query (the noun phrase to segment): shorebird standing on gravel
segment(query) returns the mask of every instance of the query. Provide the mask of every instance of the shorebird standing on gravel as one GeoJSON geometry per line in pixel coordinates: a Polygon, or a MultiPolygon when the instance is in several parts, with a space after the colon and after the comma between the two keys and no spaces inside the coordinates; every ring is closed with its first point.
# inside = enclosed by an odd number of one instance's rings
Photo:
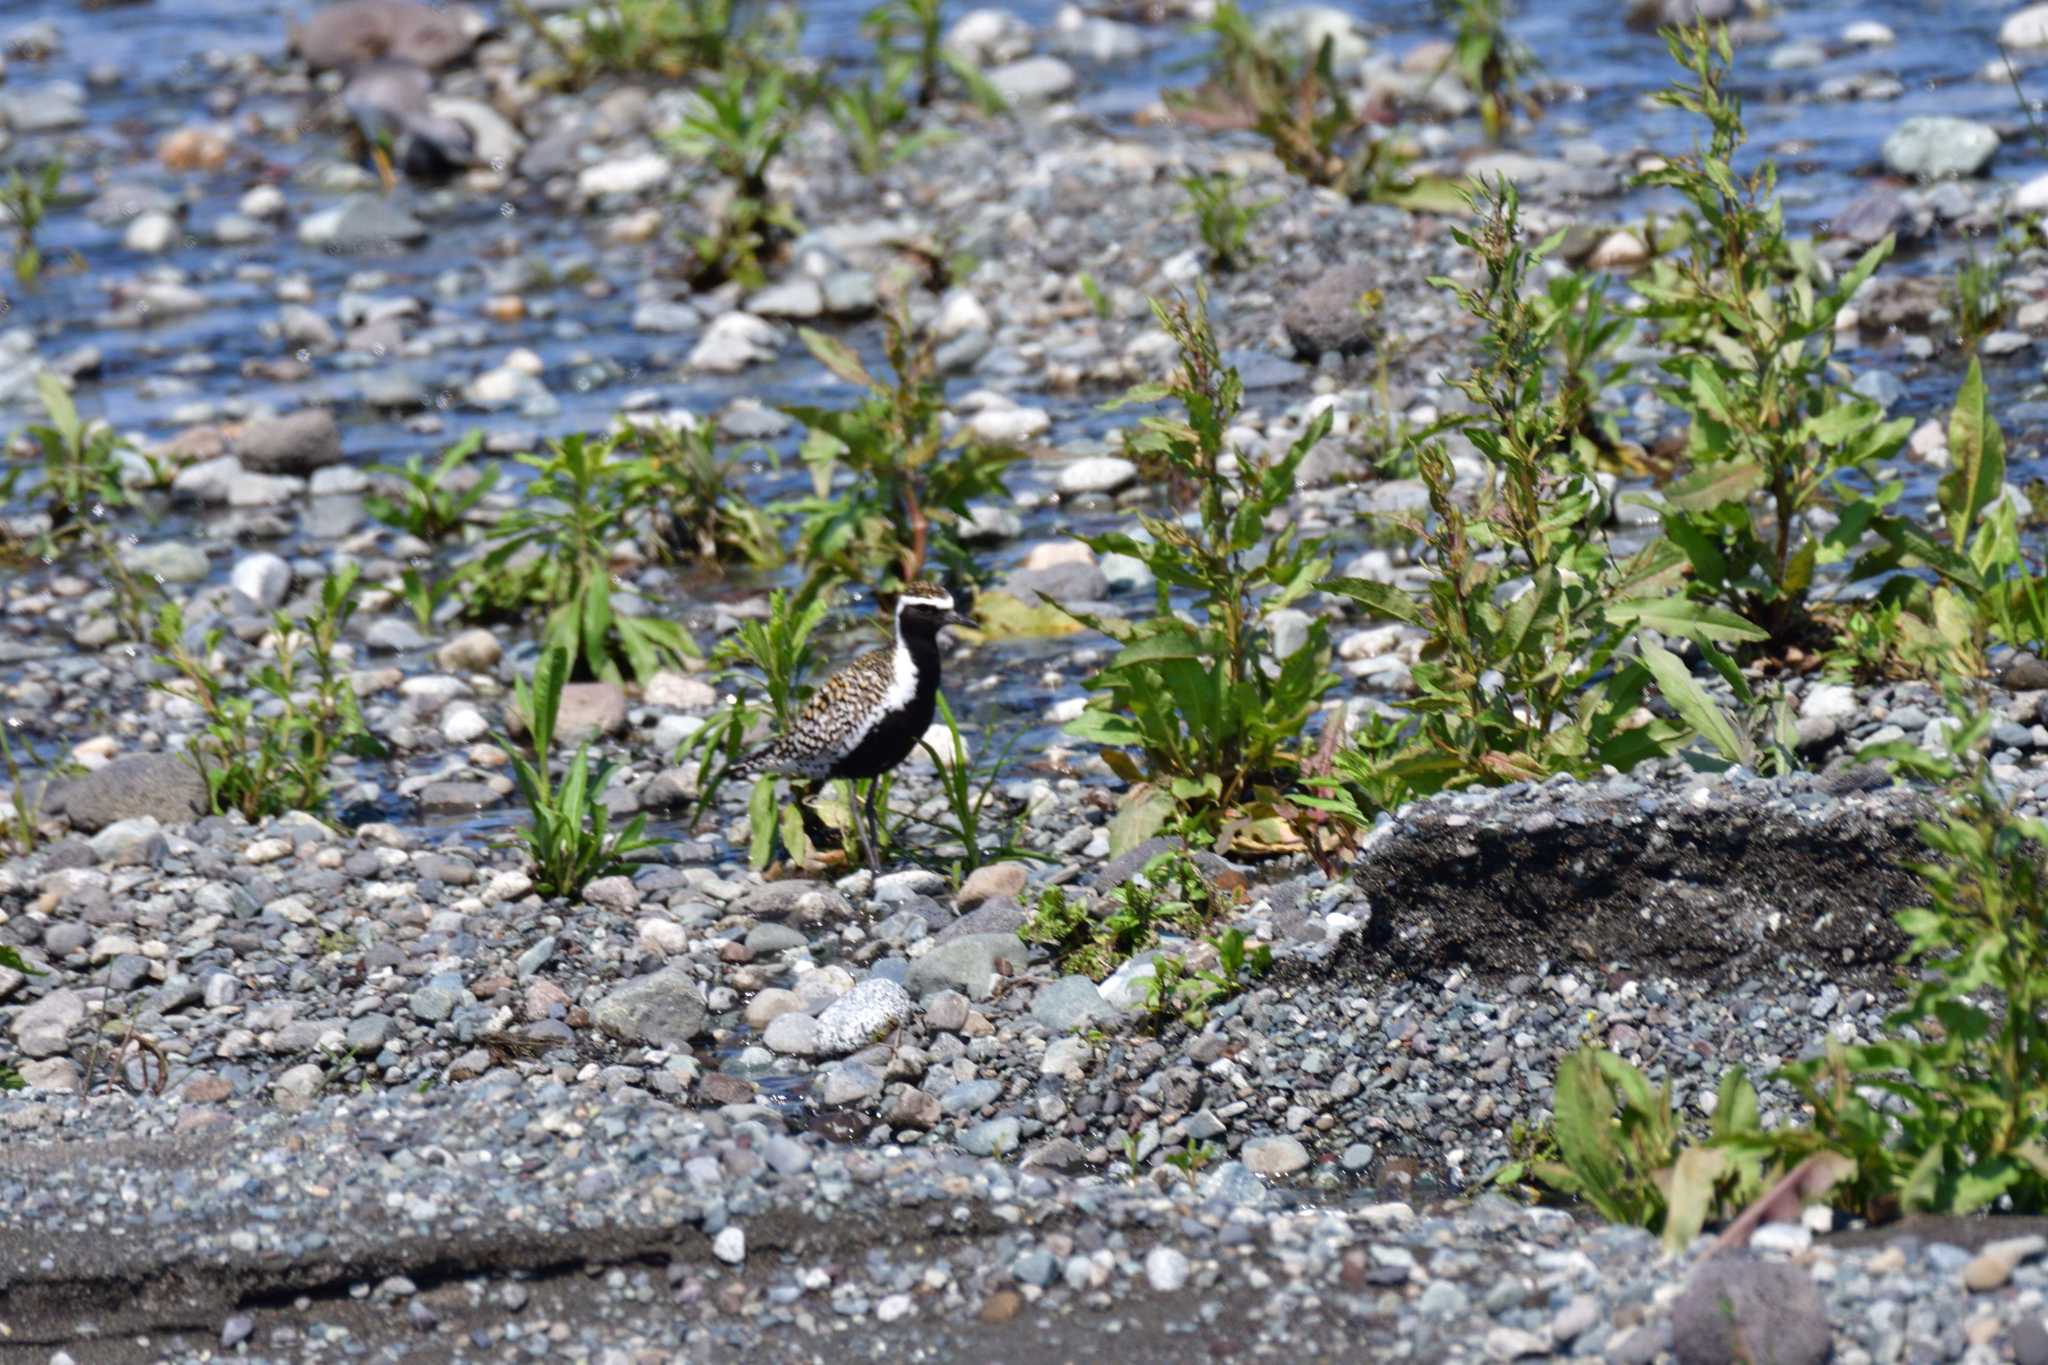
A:
{"type": "MultiPolygon", "coordinates": [[[[903,588],[894,608],[894,646],[864,653],[828,678],[810,699],[786,735],[736,762],[728,776],[741,780],[765,773],[812,779],[873,779],[894,769],[910,754],[933,722],[940,677],[939,629],[947,625],[972,625],[972,619],[957,612],[951,594],[935,583],[920,580],[903,588]]],[[[870,869],[879,872],[878,787],[871,783],[863,807],[866,850],[870,869]]]]}

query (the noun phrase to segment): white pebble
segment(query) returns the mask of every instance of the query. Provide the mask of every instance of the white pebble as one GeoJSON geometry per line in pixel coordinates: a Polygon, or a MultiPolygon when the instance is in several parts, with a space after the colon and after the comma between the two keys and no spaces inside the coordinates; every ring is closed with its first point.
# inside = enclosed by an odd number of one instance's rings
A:
{"type": "Polygon", "coordinates": [[[1155,1291],[1163,1293],[1175,1292],[1185,1286],[1189,1273],[1189,1264],[1185,1255],[1176,1249],[1161,1246],[1154,1248],[1145,1259],[1145,1271],[1148,1282],[1155,1291]]]}

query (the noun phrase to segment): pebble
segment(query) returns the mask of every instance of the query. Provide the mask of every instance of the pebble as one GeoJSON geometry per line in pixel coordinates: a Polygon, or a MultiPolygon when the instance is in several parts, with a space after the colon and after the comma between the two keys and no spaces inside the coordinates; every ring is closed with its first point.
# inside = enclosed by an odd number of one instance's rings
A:
{"type": "Polygon", "coordinates": [[[1060,469],[1057,485],[1061,493],[1070,495],[1117,492],[1136,481],[1139,471],[1134,463],[1121,457],[1103,456],[1085,458],[1069,462],[1060,469]]]}

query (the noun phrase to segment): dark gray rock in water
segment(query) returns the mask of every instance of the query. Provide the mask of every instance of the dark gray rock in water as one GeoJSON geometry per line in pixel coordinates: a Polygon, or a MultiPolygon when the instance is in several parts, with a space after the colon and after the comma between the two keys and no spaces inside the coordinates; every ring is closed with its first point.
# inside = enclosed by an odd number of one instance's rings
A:
{"type": "Polygon", "coordinates": [[[441,781],[428,784],[420,790],[418,797],[423,814],[451,814],[483,809],[496,805],[502,799],[496,790],[486,783],[461,781],[441,781]]]}
{"type": "Polygon", "coordinates": [[[1353,263],[1330,268],[1297,291],[1286,305],[1281,323],[1297,356],[1311,361],[1328,351],[1351,356],[1371,348],[1377,331],[1370,309],[1361,308],[1361,301],[1376,288],[1379,273],[1367,263],[1353,263]]]}
{"type": "Polygon", "coordinates": [[[1672,1342],[1679,1365],[1731,1365],[1735,1362],[1768,1362],[1772,1365],[1819,1365],[1831,1352],[1832,1336],[1818,1290],[1804,1269],[1784,1262],[1768,1262],[1745,1255],[1725,1255],[1703,1262],[1672,1309],[1672,1342]]]}
{"type": "Polygon", "coordinates": [[[2048,664],[2032,653],[2022,652],[2013,657],[2002,670],[1999,680],[1999,685],[2015,691],[2027,691],[2048,689],[2048,664]]]}
{"type": "Polygon", "coordinates": [[[1002,585],[1004,591],[1027,603],[1036,604],[1041,597],[1052,602],[1065,604],[1104,601],[1109,595],[1109,584],[1101,569],[1093,563],[1069,562],[1036,569],[1020,569],[1009,575],[1002,585]]]}
{"type": "Polygon", "coordinates": [[[320,468],[341,463],[343,456],[341,437],[333,415],[325,408],[309,408],[282,417],[250,421],[236,438],[236,453],[245,468],[265,473],[307,475],[320,468]]]}
{"type": "Polygon", "coordinates": [[[1641,30],[1654,30],[1666,27],[1686,27],[1701,21],[1725,21],[1734,17],[1738,9],[1737,0],[1636,0],[1629,6],[1627,17],[1629,27],[1641,30]]]}
{"type": "Polygon", "coordinates": [[[209,807],[206,781],[194,763],[182,754],[142,754],[117,759],[90,773],[52,786],[44,800],[44,813],[63,816],[76,828],[93,833],[120,821],[150,816],[165,825],[189,821],[205,814],[209,807]]]}
{"type": "Polygon", "coordinates": [[[431,70],[444,66],[465,55],[486,26],[479,13],[465,5],[429,5],[418,0],[342,0],[319,9],[307,23],[292,30],[292,45],[315,69],[344,68],[379,59],[410,63],[431,70]]]}
{"type": "Polygon", "coordinates": [[[1890,234],[1911,235],[1912,219],[1911,207],[1900,192],[1887,186],[1879,185],[1866,190],[1843,208],[1828,225],[1826,234],[1865,246],[1874,245],[1890,234]]]}

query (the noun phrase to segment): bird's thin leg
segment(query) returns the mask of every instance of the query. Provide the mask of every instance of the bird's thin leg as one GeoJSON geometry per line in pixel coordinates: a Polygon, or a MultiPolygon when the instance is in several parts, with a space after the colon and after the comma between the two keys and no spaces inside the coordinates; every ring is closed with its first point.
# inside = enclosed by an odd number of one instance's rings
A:
{"type": "Polygon", "coordinates": [[[394,191],[398,182],[390,155],[380,140],[371,144],[370,154],[384,193],[388,195],[394,191]]]}
{"type": "Polygon", "coordinates": [[[879,793],[879,778],[871,778],[869,782],[864,805],[868,835],[868,854],[870,870],[879,875],[880,869],[879,819],[877,809],[877,800],[879,793]]]}

